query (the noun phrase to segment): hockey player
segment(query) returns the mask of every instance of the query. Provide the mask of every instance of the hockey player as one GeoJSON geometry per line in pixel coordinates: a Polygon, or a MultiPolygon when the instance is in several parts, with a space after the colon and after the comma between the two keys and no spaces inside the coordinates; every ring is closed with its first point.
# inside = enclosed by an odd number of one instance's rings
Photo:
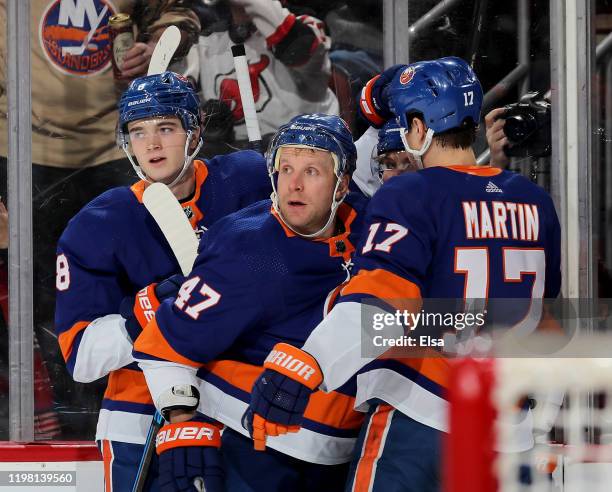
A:
{"type": "Polygon", "coordinates": [[[355,143],[357,150],[357,160],[356,169],[352,179],[352,189],[361,192],[367,197],[371,197],[378,189],[382,183],[391,177],[416,168],[409,160],[409,155],[404,148],[398,124],[395,119],[391,117],[379,130],[371,125],[355,143]]]}
{"type": "MultiPolygon", "coordinates": [[[[163,302],[134,345],[135,353],[157,406],[171,423],[161,429],[156,443],[162,459],[168,448],[185,453],[187,459],[202,446],[219,445],[218,430],[201,421],[196,409],[226,425],[222,438],[222,452],[228,491],[311,490],[337,490],[342,488],[348,472],[348,464],[363,416],[353,410],[354,395],[348,386],[314,399],[307,409],[303,428],[300,434],[269,439],[266,453],[256,451],[241,423],[252,383],[262,371],[264,358],[273,346],[283,342],[300,346],[322,317],[330,295],[347,277],[355,242],[360,233],[363,198],[355,194],[347,195],[349,179],[355,164],[355,149],[349,129],[340,117],[318,114],[298,116],[278,130],[266,157],[274,191],[273,198],[253,205],[218,222],[205,235],[192,273],[179,290],[176,300],[163,302]],[[213,438],[184,437],[169,443],[170,430],[208,428],[213,438]]],[[[178,466],[168,471],[177,482],[184,472],[178,466]]],[[[190,480],[203,472],[195,467],[187,475],[190,480]]]]}
{"type": "Polygon", "coordinates": [[[131,355],[133,342],[141,329],[139,322],[145,323],[156,302],[152,297],[174,294],[180,280],[163,282],[156,288],[155,283],[163,280],[179,271],[178,264],[160,230],[142,203],[143,192],[151,181],[166,183],[180,202],[195,230],[202,232],[220,218],[269,195],[270,189],[263,158],[255,152],[246,151],[202,161],[195,159],[201,140],[199,101],[187,80],[171,71],[158,75],[146,76],[133,81],[120,100],[117,141],[127,154],[141,180],[130,187],[115,188],[103,194],[83,208],[70,222],[59,242],[57,252],[57,280],[56,329],[61,350],[74,381],[90,382],[108,375],[109,379],[99,415],[96,437],[104,457],[106,490],[131,490],[154,409],[143,375],[131,355]],[[145,296],[153,305],[142,304],[145,296]]]}
{"type": "Polygon", "coordinates": [[[318,326],[301,349],[284,345],[274,348],[264,363],[265,370],[252,389],[251,403],[246,416],[254,421],[250,430],[255,439],[266,439],[267,429],[299,424],[307,395],[315,389],[334,390],[359,371],[356,404],[369,409],[357,446],[347,491],[437,491],[440,486],[439,460],[441,435],[447,430],[445,392],[447,361],[444,357],[379,359],[361,357],[361,304],[372,297],[390,308],[388,299],[405,299],[418,306],[422,299],[433,298],[473,299],[502,298],[526,299],[558,296],[560,285],[560,234],[557,216],[551,198],[539,187],[517,174],[486,166],[478,167],[471,147],[479,119],[483,90],[471,68],[461,59],[451,57],[394,67],[371,80],[364,89],[360,108],[374,125],[392,116],[397,117],[405,147],[421,170],[390,179],[375,195],[368,206],[364,230],[369,231],[358,245],[355,262],[357,272],[345,287],[330,314],[318,326]],[[308,366],[309,371],[288,371],[282,362],[289,358],[295,367],[308,366]],[[269,380],[277,381],[283,392],[270,391],[269,380]]]}
{"type": "Polygon", "coordinates": [[[378,177],[380,183],[384,183],[389,179],[409,171],[416,171],[417,167],[414,162],[410,159],[410,154],[405,150],[401,136],[401,130],[396,120],[392,118],[385,123],[380,129],[378,133],[378,142],[376,147],[372,152],[371,162],[372,168],[372,174],[378,177]]]}

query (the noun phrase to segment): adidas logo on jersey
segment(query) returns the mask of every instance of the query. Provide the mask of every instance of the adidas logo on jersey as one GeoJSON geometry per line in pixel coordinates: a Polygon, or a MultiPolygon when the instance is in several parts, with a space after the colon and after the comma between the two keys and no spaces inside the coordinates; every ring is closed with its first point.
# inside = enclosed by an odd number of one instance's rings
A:
{"type": "Polygon", "coordinates": [[[494,182],[489,181],[485,189],[486,192],[491,193],[501,193],[503,192],[502,189],[501,189],[493,183],[494,182]]]}

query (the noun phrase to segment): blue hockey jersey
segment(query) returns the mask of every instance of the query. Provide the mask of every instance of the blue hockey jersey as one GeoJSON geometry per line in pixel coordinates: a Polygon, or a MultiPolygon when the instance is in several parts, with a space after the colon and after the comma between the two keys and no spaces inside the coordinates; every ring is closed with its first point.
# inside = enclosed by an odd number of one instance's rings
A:
{"type": "MultiPolygon", "coordinates": [[[[453,166],[434,167],[392,178],[372,197],[366,216],[365,232],[355,254],[356,274],[342,290],[338,303],[311,335],[302,348],[317,359],[324,373],[323,389],[331,390],[341,385],[359,371],[357,405],[373,399],[383,400],[417,421],[440,430],[446,430],[446,407],[445,392],[448,360],[443,357],[423,357],[373,360],[362,356],[361,303],[373,299],[393,304],[390,300],[416,300],[412,305],[420,306],[421,299],[439,298],[470,299],[510,298],[518,300],[558,296],[560,288],[560,227],[552,201],[545,191],[520,175],[489,167],[453,166]]],[[[531,303],[520,301],[519,306],[528,307],[531,303]]]]}
{"type": "MultiPolygon", "coordinates": [[[[70,222],[59,240],[57,252],[57,286],[55,326],[61,350],[69,371],[77,382],[90,382],[110,374],[98,422],[97,438],[143,444],[154,408],[142,373],[131,356],[132,346],[119,312],[119,306],[124,296],[130,296],[151,283],[162,280],[181,270],[164,236],[141,202],[146,183],[140,180],[130,188],[122,187],[109,190],[84,207],[70,222]]],[[[196,187],[193,196],[183,200],[182,206],[196,232],[203,231],[219,219],[245,206],[269,196],[271,189],[263,158],[255,152],[245,151],[195,162],[196,187]]]]}
{"type": "MultiPolygon", "coordinates": [[[[279,219],[268,200],[255,204],[216,223],[201,241],[199,254],[191,274],[181,288],[175,300],[165,300],[134,345],[135,356],[143,368],[154,399],[176,384],[193,384],[199,386],[201,395],[200,411],[246,435],[240,421],[250,399],[250,390],[256,378],[261,374],[263,361],[276,343],[286,342],[300,347],[323,316],[327,297],[348,277],[347,270],[360,234],[365,198],[355,195],[350,195],[339,207],[337,216],[342,227],[333,237],[323,240],[308,240],[294,234],[279,219]],[[193,377],[181,380],[178,372],[160,376],[169,361],[193,368],[193,377]]],[[[339,391],[314,397],[306,412],[303,430],[298,433],[270,439],[267,445],[296,458],[316,463],[333,464],[348,461],[362,420],[361,415],[353,410],[355,393],[346,387],[339,391]]]]}

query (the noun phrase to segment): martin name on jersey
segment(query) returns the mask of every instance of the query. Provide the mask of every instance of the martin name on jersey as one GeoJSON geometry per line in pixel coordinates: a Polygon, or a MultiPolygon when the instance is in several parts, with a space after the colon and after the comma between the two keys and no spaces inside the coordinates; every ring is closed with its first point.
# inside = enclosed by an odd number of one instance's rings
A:
{"type": "MultiPolygon", "coordinates": [[[[485,166],[434,167],[392,178],[373,197],[368,207],[364,236],[357,250],[355,261],[356,274],[342,290],[337,304],[310,336],[303,348],[319,362],[324,375],[323,390],[333,390],[359,371],[357,404],[367,408],[366,403],[374,399],[382,400],[418,422],[443,431],[447,430],[446,413],[447,359],[438,357],[383,359],[361,358],[361,303],[369,299],[433,299],[437,298],[468,299],[504,298],[509,299],[555,298],[560,290],[560,227],[552,201],[545,191],[520,175],[485,166]]],[[[527,428],[525,447],[529,446],[530,432],[527,428]]]]}
{"type": "MultiPolygon", "coordinates": [[[[241,418],[249,403],[252,385],[262,372],[264,360],[276,343],[283,342],[301,346],[312,330],[323,317],[326,299],[347,277],[347,270],[357,240],[360,236],[365,200],[359,194],[350,194],[339,207],[337,216],[342,230],[329,239],[307,240],[293,233],[279,219],[269,200],[255,204],[218,222],[203,238],[193,271],[181,288],[175,300],[165,300],[134,345],[135,357],[143,368],[154,399],[176,384],[190,384],[200,388],[200,411],[248,437],[247,431],[242,427],[241,418]],[[168,368],[167,360],[181,365],[172,375],[155,370],[168,368]]],[[[349,460],[362,420],[362,415],[354,410],[354,383],[329,394],[318,393],[307,408],[302,432],[268,439],[268,446],[296,458],[313,463],[338,464],[349,460]]]]}
{"type": "MultiPolygon", "coordinates": [[[[125,296],[134,296],[141,288],[181,271],[161,231],[142,203],[145,181],[139,181],[131,187],[114,188],[98,197],[81,210],[70,222],[60,239],[57,251],[57,291],[55,324],[61,350],[69,372],[77,382],[90,382],[110,374],[99,417],[96,438],[143,444],[154,409],[143,375],[131,355],[132,345],[119,312],[120,303],[125,296]]],[[[182,205],[194,229],[202,231],[221,218],[269,195],[270,187],[264,161],[257,152],[243,151],[203,161],[194,161],[196,186],[194,195],[182,201],[182,205]]]]}

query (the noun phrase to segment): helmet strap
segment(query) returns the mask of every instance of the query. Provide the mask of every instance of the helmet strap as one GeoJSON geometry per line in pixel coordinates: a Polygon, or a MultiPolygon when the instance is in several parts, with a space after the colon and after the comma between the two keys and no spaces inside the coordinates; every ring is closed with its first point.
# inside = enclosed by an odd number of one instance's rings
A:
{"type": "Polygon", "coordinates": [[[409,144],[406,137],[406,128],[401,128],[400,136],[404,145],[406,151],[411,154],[414,158],[419,168],[419,169],[423,169],[422,157],[429,149],[431,145],[434,132],[431,128],[428,128],[426,133],[425,140],[423,144],[420,149],[412,149],[409,144]]]}
{"type": "MultiPolygon", "coordinates": [[[[192,130],[188,130],[187,137],[184,149],[184,162],[181,170],[175,179],[167,185],[170,188],[177,184],[182,178],[203,145],[203,140],[201,136],[199,139],[198,144],[191,154],[188,153],[190,145],[194,135],[192,130]]],[[[138,177],[142,180],[148,183],[153,183],[153,181],[149,179],[143,171],[141,166],[137,164],[128,149],[128,143],[124,142],[121,147],[131,164],[138,177]]]]}
{"type": "Polygon", "coordinates": [[[148,183],[152,183],[145,174],[140,166],[135,161],[128,148],[128,144],[129,143],[125,142],[120,146],[126,155],[138,177],[142,180],[148,183]]]}
{"type": "Polygon", "coordinates": [[[187,137],[184,150],[184,161],[183,166],[180,172],[177,176],[171,183],[167,185],[170,188],[178,183],[182,178],[200,149],[203,144],[203,139],[200,137],[197,145],[193,152],[189,155],[189,147],[193,138],[193,130],[188,130],[187,137]]]}

